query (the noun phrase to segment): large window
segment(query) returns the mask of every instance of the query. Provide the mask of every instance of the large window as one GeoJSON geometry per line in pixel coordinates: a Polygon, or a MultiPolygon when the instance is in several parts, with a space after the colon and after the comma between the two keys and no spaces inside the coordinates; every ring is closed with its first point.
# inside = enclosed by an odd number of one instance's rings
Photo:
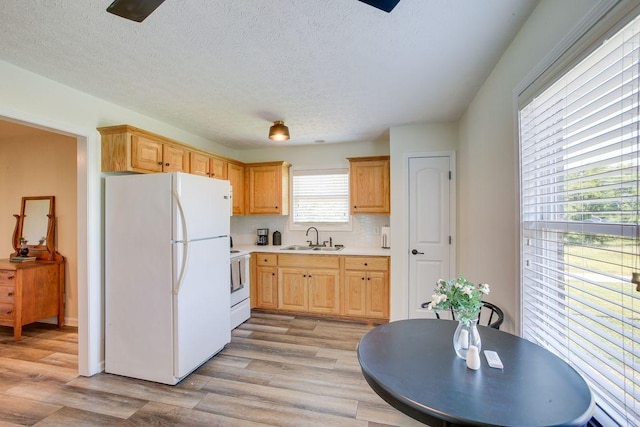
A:
{"type": "Polygon", "coordinates": [[[298,225],[306,227],[318,224],[340,225],[349,224],[349,182],[348,169],[324,169],[322,170],[293,170],[292,175],[292,225],[298,225]]]}
{"type": "Polygon", "coordinates": [[[520,109],[521,233],[522,335],[559,355],[577,369],[591,385],[600,413],[619,425],[640,426],[640,292],[632,281],[632,273],[640,271],[639,204],[639,68],[640,22],[636,19],[520,109]]]}

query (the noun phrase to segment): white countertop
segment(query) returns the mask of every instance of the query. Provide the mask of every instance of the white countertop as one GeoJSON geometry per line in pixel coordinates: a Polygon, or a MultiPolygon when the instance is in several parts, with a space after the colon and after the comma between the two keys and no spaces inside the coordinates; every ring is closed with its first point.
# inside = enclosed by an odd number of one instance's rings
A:
{"type": "Polygon", "coordinates": [[[291,245],[283,245],[279,246],[267,245],[262,246],[258,245],[234,245],[233,249],[248,252],[262,252],[288,254],[322,255],[353,255],[376,256],[390,256],[390,249],[386,249],[374,247],[345,247],[341,250],[337,251],[325,251],[303,250],[283,250],[281,249],[291,245]]]}

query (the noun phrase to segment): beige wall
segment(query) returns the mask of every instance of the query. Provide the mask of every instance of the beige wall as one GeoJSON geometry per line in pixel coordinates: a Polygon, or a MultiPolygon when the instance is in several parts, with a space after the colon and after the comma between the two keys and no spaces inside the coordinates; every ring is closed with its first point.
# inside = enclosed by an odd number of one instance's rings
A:
{"type": "Polygon", "coordinates": [[[0,183],[0,200],[4,201],[0,205],[0,257],[8,257],[13,250],[11,242],[15,226],[14,214],[20,214],[22,196],[55,196],[57,224],[57,249],[66,259],[65,288],[66,292],[65,323],[77,327],[78,313],[77,263],[77,192],[76,139],[70,137],[15,124],[0,120],[0,183]]]}

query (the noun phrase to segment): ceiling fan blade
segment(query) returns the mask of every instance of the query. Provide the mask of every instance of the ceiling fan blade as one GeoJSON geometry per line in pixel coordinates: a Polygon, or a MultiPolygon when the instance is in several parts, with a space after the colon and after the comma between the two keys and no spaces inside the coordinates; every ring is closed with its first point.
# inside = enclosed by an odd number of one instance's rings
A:
{"type": "Polygon", "coordinates": [[[114,0],[107,9],[107,11],[123,18],[137,22],[141,22],[146,18],[161,4],[166,0],[114,0]]]}
{"type": "Polygon", "coordinates": [[[394,7],[398,4],[400,0],[358,0],[360,1],[367,4],[384,11],[388,13],[392,11],[394,7]]]}

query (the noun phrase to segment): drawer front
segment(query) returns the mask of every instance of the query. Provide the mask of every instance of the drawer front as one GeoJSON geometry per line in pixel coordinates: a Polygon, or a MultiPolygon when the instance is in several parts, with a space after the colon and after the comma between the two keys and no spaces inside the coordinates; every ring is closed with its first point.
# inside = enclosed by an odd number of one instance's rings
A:
{"type": "Polygon", "coordinates": [[[14,300],[15,287],[13,286],[0,285],[0,303],[8,303],[13,304],[14,300]]]}
{"type": "Polygon", "coordinates": [[[12,285],[15,283],[15,279],[16,271],[14,270],[0,270],[0,285],[12,285]]]}
{"type": "Polygon", "coordinates": [[[0,303],[0,319],[13,319],[14,317],[14,304],[8,303],[0,303]]]}
{"type": "Polygon", "coordinates": [[[277,266],[277,254],[263,253],[256,253],[256,264],[259,266],[277,266]]]}
{"type": "Polygon", "coordinates": [[[388,257],[367,257],[345,256],[344,268],[347,270],[354,270],[377,271],[388,271],[388,257]]]}
{"type": "Polygon", "coordinates": [[[339,257],[334,255],[321,255],[285,254],[281,254],[279,257],[279,267],[290,267],[313,268],[318,268],[339,269],[339,257]]]}

